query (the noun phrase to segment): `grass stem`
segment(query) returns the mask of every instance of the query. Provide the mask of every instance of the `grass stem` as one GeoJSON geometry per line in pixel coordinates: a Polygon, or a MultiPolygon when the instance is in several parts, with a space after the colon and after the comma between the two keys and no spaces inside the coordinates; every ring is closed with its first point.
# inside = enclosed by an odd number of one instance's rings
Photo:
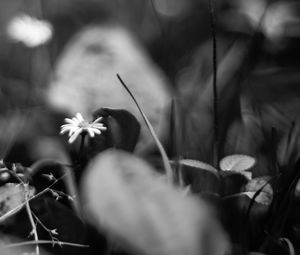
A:
{"type": "Polygon", "coordinates": [[[145,122],[158,148],[161,155],[164,166],[166,173],[167,179],[170,183],[174,182],[174,174],[169,162],[169,160],[166,152],[158,138],[150,122],[147,117],[142,110],[139,105],[137,101],[127,86],[118,74],[117,73],[117,78],[118,78],[120,82],[129,94],[135,103],[145,122]]]}
{"type": "Polygon", "coordinates": [[[214,116],[213,120],[214,124],[214,140],[213,144],[214,160],[214,165],[217,169],[218,168],[219,156],[219,126],[218,105],[218,99],[217,78],[217,41],[216,37],[215,18],[214,4],[213,0],[209,0],[209,9],[210,19],[212,38],[212,52],[213,74],[213,112],[214,116]]]}

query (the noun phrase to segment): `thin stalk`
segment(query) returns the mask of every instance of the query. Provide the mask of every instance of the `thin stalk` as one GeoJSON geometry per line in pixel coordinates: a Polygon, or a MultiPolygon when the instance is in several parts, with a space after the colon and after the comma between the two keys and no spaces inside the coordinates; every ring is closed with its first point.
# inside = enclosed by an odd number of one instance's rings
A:
{"type": "Polygon", "coordinates": [[[66,176],[65,174],[64,176],[63,176],[59,178],[50,185],[45,189],[33,196],[26,199],[25,200],[25,201],[17,206],[6,213],[4,215],[0,216],[0,222],[1,222],[11,215],[24,206],[26,206],[26,203],[28,203],[32,200],[37,198],[50,191],[52,186],[53,186],[60,180],[66,176]]]}
{"type": "MultiPolygon", "coordinates": [[[[12,175],[16,178],[17,178],[21,185],[23,186],[24,190],[24,200],[26,211],[29,218],[30,224],[32,228],[31,233],[33,233],[35,242],[36,241],[39,241],[38,236],[36,225],[34,221],[31,209],[29,203],[30,196],[29,195],[29,191],[28,186],[29,188],[29,183],[25,183],[22,178],[21,178],[13,171],[11,171],[12,175]]],[[[39,255],[40,253],[39,246],[40,245],[36,244],[35,251],[35,255],[39,255]]],[[[1,216],[4,217],[5,215],[1,216]]]]}
{"type": "Polygon", "coordinates": [[[214,5],[213,0],[209,0],[209,9],[210,19],[212,38],[212,52],[213,74],[213,97],[214,125],[214,141],[213,145],[214,157],[214,164],[216,168],[218,168],[219,156],[219,150],[218,152],[219,144],[219,126],[218,105],[218,100],[217,79],[217,42],[216,37],[215,20],[215,16],[214,5]]]}
{"type": "Polygon", "coordinates": [[[170,141],[171,139],[170,146],[170,154],[171,156],[174,160],[174,168],[173,166],[174,172],[174,177],[176,178],[176,182],[178,183],[180,187],[184,186],[181,163],[179,163],[181,158],[181,149],[180,145],[182,140],[181,134],[179,128],[179,122],[180,124],[178,110],[176,106],[176,100],[177,99],[173,98],[171,103],[170,122],[170,141]]]}
{"type": "Polygon", "coordinates": [[[51,165],[56,166],[54,165],[60,166],[62,167],[62,171],[63,177],[66,177],[63,179],[68,195],[75,199],[74,200],[72,204],[71,202],[71,205],[79,217],[82,218],[82,214],[81,209],[77,187],[74,174],[72,169],[74,166],[62,162],[56,161],[52,159],[44,159],[36,162],[30,167],[31,171],[31,176],[32,176],[42,169],[43,167],[51,165]]]}
{"type": "Polygon", "coordinates": [[[147,117],[142,110],[139,105],[137,101],[127,86],[118,74],[117,73],[117,78],[118,78],[120,82],[129,94],[135,103],[145,122],[156,144],[161,155],[164,166],[166,173],[167,179],[171,184],[174,180],[174,174],[169,162],[169,160],[166,152],[158,138],[150,122],[147,117]]]}
{"type": "Polygon", "coordinates": [[[78,155],[80,162],[83,157],[84,145],[85,141],[86,133],[82,132],[84,133],[81,133],[81,139],[78,155]]]}
{"type": "Polygon", "coordinates": [[[16,247],[24,246],[28,245],[39,244],[57,244],[61,246],[70,246],[82,248],[88,248],[89,246],[90,245],[86,245],[74,243],[68,242],[58,241],[40,240],[38,241],[34,241],[20,242],[18,243],[5,245],[5,247],[9,248],[16,247]]]}
{"type": "MultiPolygon", "coordinates": [[[[29,200],[29,195],[28,184],[23,183],[23,185],[25,192],[25,203],[26,211],[28,215],[30,223],[32,228],[32,232],[34,237],[34,241],[37,242],[39,241],[38,236],[37,230],[33,217],[29,203],[28,198],[29,200]]],[[[35,250],[36,255],[38,255],[40,254],[39,245],[40,244],[36,243],[35,250]]]]}

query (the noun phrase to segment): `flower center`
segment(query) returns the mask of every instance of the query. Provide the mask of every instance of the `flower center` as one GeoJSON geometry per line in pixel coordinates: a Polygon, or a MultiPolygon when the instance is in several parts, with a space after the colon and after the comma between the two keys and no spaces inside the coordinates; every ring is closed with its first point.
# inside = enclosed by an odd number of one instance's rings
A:
{"type": "Polygon", "coordinates": [[[81,129],[86,129],[90,127],[90,126],[89,122],[88,122],[84,120],[85,121],[81,121],[78,125],[78,127],[83,128],[81,129]]]}

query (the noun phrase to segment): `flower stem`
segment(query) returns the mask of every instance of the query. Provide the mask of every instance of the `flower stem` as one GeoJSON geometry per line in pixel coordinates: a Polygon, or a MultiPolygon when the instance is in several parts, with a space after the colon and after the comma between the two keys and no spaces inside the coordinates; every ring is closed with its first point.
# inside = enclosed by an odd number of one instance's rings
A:
{"type": "Polygon", "coordinates": [[[86,133],[81,133],[81,138],[79,150],[78,155],[78,156],[79,161],[80,163],[83,158],[83,156],[84,146],[86,133]]]}

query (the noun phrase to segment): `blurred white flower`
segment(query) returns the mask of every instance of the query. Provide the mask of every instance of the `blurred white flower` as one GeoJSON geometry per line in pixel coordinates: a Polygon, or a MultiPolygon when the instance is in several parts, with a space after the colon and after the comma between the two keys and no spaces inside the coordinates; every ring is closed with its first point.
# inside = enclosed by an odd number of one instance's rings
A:
{"type": "Polygon", "coordinates": [[[28,47],[32,48],[44,44],[50,40],[53,34],[53,29],[52,25],[48,22],[44,20],[40,20],[30,16],[24,14],[17,16],[12,19],[7,26],[7,33],[10,39],[18,42],[22,42],[24,44],[28,47]]]}
{"type": "MultiPolygon", "coordinates": [[[[299,12],[300,4],[295,1],[279,1],[272,3],[268,5],[267,0],[233,0],[232,2],[233,6],[237,13],[238,13],[245,17],[253,29],[255,29],[260,26],[261,31],[267,38],[271,39],[276,39],[281,38],[285,36],[300,36],[300,28],[299,30],[300,21],[299,12]]],[[[238,26],[241,24],[232,24],[238,26]]]]}
{"type": "Polygon", "coordinates": [[[100,117],[95,120],[91,123],[85,120],[84,119],[80,113],[77,113],[76,116],[71,119],[67,118],[66,117],[65,121],[67,124],[62,125],[60,134],[64,134],[64,133],[68,132],[69,138],[69,143],[73,143],[79,135],[83,133],[87,133],[89,136],[93,138],[96,134],[101,134],[102,132],[100,131],[103,131],[107,129],[104,125],[104,124],[99,122],[103,119],[100,117]]]}
{"type": "Polygon", "coordinates": [[[278,2],[274,3],[268,8],[264,18],[262,26],[264,32],[269,38],[274,39],[284,36],[289,35],[295,36],[299,36],[299,30],[298,26],[300,25],[300,18],[295,10],[297,6],[293,4],[286,2],[278,2]],[[293,29],[294,26],[297,29],[293,29]]]}
{"type": "Polygon", "coordinates": [[[238,12],[245,16],[248,20],[249,23],[255,28],[257,27],[260,22],[263,15],[267,7],[267,4],[265,0],[242,0],[240,1],[238,0],[233,2],[236,6],[238,12]]]}

